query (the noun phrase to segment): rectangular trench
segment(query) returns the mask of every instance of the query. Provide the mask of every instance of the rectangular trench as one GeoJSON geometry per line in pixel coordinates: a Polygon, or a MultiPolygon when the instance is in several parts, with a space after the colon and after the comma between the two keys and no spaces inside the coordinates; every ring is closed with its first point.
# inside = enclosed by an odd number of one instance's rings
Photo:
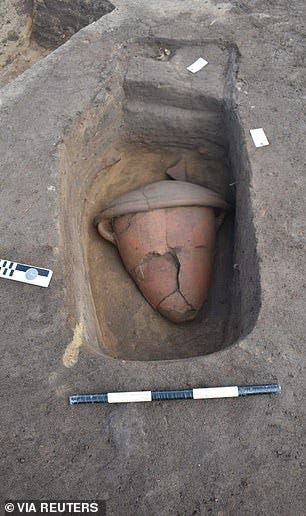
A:
{"type": "Polygon", "coordinates": [[[121,76],[122,82],[117,88],[117,94],[110,85],[109,101],[95,109],[95,116],[88,116],[76,123],[63,148],[63,160],[65,168],[66,212],[71,214],[69,222],[66,217],[67,240],[80,239],[76,247],[71,241],[68,262],[74,254],[74,261],[81,263],[77,287],[71,286],[72,304],[79,304],[79,317],[85,312],[90,343],[95,350],[117,358],[135,360],[156,360],[177,359],[208,354],[228,347],[251,331],[257,319],[260,301],[260,288],[255,233],[253,224],[249,186],[251,172],[244,141],[244,135],[233,101],[234,85],[238,56],[234,46],[225,47],[209,42],[204,45],[169,42],[143,41],[133,45],[121,76]],[[195,321],[177,325],[166,320],[147,303],[126,271],[115,247],[101,239],[93,225],[93,219],[103,206],[119,195],[149,183],[167,178],[166,171],[179,161],[186,163],[186,180],[209,188],[221,194],[234,208],[226,218],[218,233],[213,276],[208,299],[195,321]],[[205,75],[191,76],[185,69],[193,57],[204,53],[208,56],[210,66],[205,75]],[[72,183],[78,176],[78,186],[72,183]]]}

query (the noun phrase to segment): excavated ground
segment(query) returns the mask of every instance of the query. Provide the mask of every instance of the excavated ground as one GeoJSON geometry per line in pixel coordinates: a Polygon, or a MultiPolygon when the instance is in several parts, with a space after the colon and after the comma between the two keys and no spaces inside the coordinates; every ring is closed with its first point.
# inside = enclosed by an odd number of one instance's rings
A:
{"type": "MultiPolygon", "coordinates": [[[[51,284],[46,290],[0,278],[1,327],[1,499],[106,499],[109,515],[303,516],[305,512],[304,388],[305,340],[305,124],[303,115],[305,103],[305,6],[303,1],[174,1],[116,0],[114,10],[78,33],[0,90],[1,216],[1,257],[54,270],[51,284]],[[203,115],[204,100],[197,89],[213,83],[220,72],[226,83],[211,96],[218,99],[230,91],[221,125],[226,141],[235,200],[233,276],[235,280],[221,316],[227,314],[231,298],[230,335],[234,336],[234,346],[222,346],[229,341],[224,330],[219,352],[203,355],[203,332],[192,338],[191,348],[198,341],[198,356],[172,360],[133,360],[101,355],[101,326],[108,336],[114,328],[125,337],[114,309],[108,326],[100,324],[93,261],[101,242],[90,221],[103,202],[94,183],[134,161],[139,147],[139,161],[151,164],[170,166],[172,145],[192,154],[199,147],[211,119],[203,115]],[[199,401],[162,402],[98,406],[68,407],[67,395],[78,392],[97,392],[144,389],[151,390],[269,382],[280,381],[283,390],[281,396],[199,401]],[[176,92],[181,77],[186,77],[181,106],[176,105],[177,125],[165,107],[175,92],[166,88],[169,73],[176,92]],[[248,129],[263,127],[271,146],[255,149],[248,129]],[[199,57],[208,58],[209,64],[193,78],[184,70],[199,57]],[[160,105],[151,109],[148,99],[159,88],[160,105]],[[175,42],[179,42],[170,57],[163,51],[175,42]],[[226,67],[222,58],[229,53],[232,58],[226,67]],[[156,72],[159,65],[169,72],[156,72]]],[[[150,318],[134,316],[134,322],[124,320],[130,308],[128,298],[122,300],[121,313],[125,324],[130,324],[125,340],[137,343],[136,352],[153,327],[150,318]]],[[[109,269],[110,280],[103,285],[105,301],[114,295],[114,270],[109,269]]],[[[117,251],[105,243],[100,259],[117,251]]],[[[40,5],[59,7],[59,1],[47,0],[40,5]]],[[[155,351],[161,339],[157,332],[155,351]]]]}
{"type": "Polygon", "coordinates": [[[70,311],[78,319],[81,313],[86,327],[87,340],[83,343],[99,352],[103,351],[117,358],[143,360],[173,359],[207,354],[228,347],[252,329],[257,319],[260,302],[260,289],[257,252],[250,203],[250,169],[247,153],[243,147],[241,124],[234,112],[233,99],[238,62],[238,53],[235,45],[207,40],[186,42],[176,38],[164,42],[150,37],[124,45],[116,55],[117,62],[116,69],[109,77],[106,97],[74,123],[61,146],[62,192],[61,228],[66,264],[67,278],[77,263],[78,276],[73,273],[69,282],[68,293],[70,311]],[[207,302],[194,321],[177,326],[163,318],[146,303],[125,270],[114,246],[100,238],[93,222],[98,212],[117,196],[155,181],[167,179],[167,173],[182,174],[184,179],[216,191],[232,206],[218,232],[213,274],[207,302]],[[206,80],[187,74],[186,67],[200,51],[205,53],[213,68],[206,80]],[[168,52],[167,60],[160,61],[161,50],[168,52]]]}
{"type": "Polygon", "coordinates": [[[1,24],[0,29],[0,87],[10,82],[42,58],[46,56],[56,48],[64,43],[75,33],[85,26],[95,21],[105,14],[112,11],[113,5],[107,0],[53,0],[45,2],[41,0],[2,0],[0,7],[1,24]]]}
{"type": "MultiPolygon", "coordinates": [[[[143,145],[138,147],[130,146],[117,152],[121,159],[107,170],[106,174],[99,174],[88,193],[85,217],[87,221],[84,244],[87,250],[89,271],[97,316],[103,333],[102,342],[108,353],[117,357],[146,360],[182,357],[208,353],[228,344],[224,339],[224,332],[231,303],[229,292],[233,274],[232,242],[233,236],[233,214],[229,214],[219,233],[218,250],[222,249],[217,255],[215,260],[217,281],[213,282],[213,286],[210,290],[210,299],[201,315],[193,322],[177,326],[163,318],[148,305],[126,272],[114,246],[102,240],[93,224],[94,219],[101,207],[109,201],[111,191],[113,196],[124,189],[131,190],[147,183],[167,178],[166,170],[177,161],[178,149],[151,149],[143,145]]],[[[191,169],[203,171],[203,161],[197,151],[183,150],[183,156],[187,157],[191,169]]],[[[211,175],[210,182],[216,187],[220,177],[211,175]]],[[[172,258],[171,262],[177,271],[176,264],[172,258]]],[[[206,178],[210,176],[205,166],[206,178]]]]}

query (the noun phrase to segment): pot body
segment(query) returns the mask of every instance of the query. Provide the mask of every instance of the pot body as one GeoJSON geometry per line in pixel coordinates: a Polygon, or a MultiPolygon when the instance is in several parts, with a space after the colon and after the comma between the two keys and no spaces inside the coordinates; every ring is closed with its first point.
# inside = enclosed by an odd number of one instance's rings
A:
{"type": "Polygon", "coordinates": [[[175,323],[180,323],[194,319],[200,309],[207,298],[214,259],[216,231],[216,220],[213,208],[201,206],[179,206],[123,215],[112,220],[113,234],[106,236],[104,223],[98,225],[99,233],[117,245],[120,255],[127,270],[148,302],[165,317],[175,323]]]}

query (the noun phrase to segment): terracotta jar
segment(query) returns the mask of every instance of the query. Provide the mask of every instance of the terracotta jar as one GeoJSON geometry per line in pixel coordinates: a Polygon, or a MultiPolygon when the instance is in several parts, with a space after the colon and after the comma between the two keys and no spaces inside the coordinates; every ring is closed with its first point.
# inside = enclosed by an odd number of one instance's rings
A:
{"type": "Polygon", "coordinates": [[[159,181],[127,193],[112,201],[95,219],[95,223],[101,236],[116,245],[127,270],[148,302],[165,317],[175,323],[193,320],[207,298],[214,257],[216,233],[218,223],[215,213],[215,209],[224,213],[230,206],[216,193],[203,187],[183,181],[159,181]]]}

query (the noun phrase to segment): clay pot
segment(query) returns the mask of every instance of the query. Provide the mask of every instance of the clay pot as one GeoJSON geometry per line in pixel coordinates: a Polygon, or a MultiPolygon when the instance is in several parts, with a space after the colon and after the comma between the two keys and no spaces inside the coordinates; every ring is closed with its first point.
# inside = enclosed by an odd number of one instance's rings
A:
{"type": "Polygon", "coordinates": [[[95,219],[100,235],[116,245],[127,270],[148,302],[165,317],[175,323],[193,320],[207,298],[214,257],[217,222],[214,209],[225,210],[229,208],[226,202],[216,193],[200,186],[181,181],[160,181],[123,195],[111,202],[95,219]]]}

